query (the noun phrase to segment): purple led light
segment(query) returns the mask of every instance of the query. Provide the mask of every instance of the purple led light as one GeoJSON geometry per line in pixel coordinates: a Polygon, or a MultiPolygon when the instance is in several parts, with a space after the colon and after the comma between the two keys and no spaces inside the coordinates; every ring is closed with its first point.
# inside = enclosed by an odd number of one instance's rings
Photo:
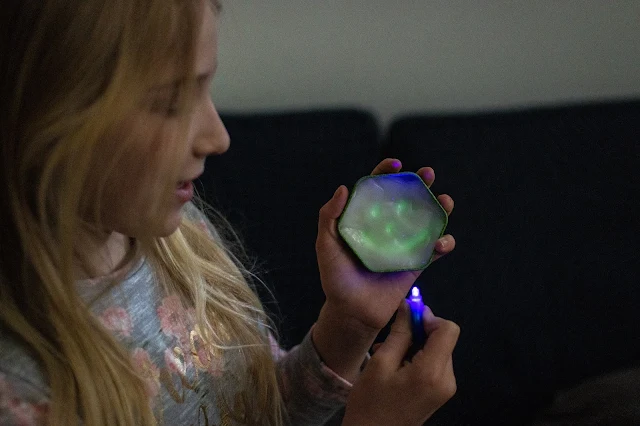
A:
{"type": "Polygon", "coordinates": [[[421,301],[421,296],[420,291],[418,287],[414,286],[411,290],[411,299],[420,298],[421,301]]]}
{"type": "MultiPolygon", "coordinates": [[[[424,308],[424,304],[422,298],[419,288],[416,286],[412,286],[410,297],[407,300],[409,304],[411,310],[412,316],[418,316],[422,317],[423,312],[424,308]]],[[[421,318],[420,320],[420,327],[421,325],[421,318]]]]}
{"type": "Polygon", "coordinates": [[[407,300],[410,310],[410,319],[412,334],[412,345],[407,354],[407,359],[411,359],[415,353],[423,347],[426,340],[426,335],[423,323],[423,314],[425,306],[419,289],[417,286],[413,286],[411,290],[409,298],[407,300]]]}

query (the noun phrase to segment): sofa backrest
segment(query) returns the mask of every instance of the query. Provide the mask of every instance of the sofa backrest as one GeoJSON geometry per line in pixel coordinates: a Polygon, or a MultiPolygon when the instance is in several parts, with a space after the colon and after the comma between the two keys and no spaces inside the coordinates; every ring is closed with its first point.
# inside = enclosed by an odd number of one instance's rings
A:
{"type": "Polygon", "coordinates": [[[436,169],[435,193],[449,193],[457,201],[448,229],[457,239],[456,252],[429,267],[418,280],[426,300],[438,313],[459,322],[463,331],[454,358],[460,394],[438,414],[445,424],[466,424],[462,419],[490,419],[492,424],[523,424],[531,410],[546,401],[553,390],[566,387],[585,377],[640,361],[640,278],[640,196],[640,101],[585,104],[477,114],[421,115],[401,118],[392,124],[383,148],[384,155],[400,158],[409,170],[428,164],[436,169]]]}

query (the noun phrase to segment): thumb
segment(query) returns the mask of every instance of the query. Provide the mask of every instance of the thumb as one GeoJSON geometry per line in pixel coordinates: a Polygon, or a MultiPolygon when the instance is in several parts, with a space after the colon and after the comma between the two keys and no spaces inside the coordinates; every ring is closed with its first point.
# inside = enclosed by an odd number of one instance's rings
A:
{"type": "Polygon", "coordinates": [[[386,366],[393,371],[397,370],[402,364],[405,356],[412,342],[412,335],[409,316],[409,307],[406,301],[403,299],[398,310],[396,318],[391,327],[389,335],[376,351],[374,356],[378,357],[382,362],[386,366]]]}
{"type": "Polygon", "coordinates": [[[344,185],[340,185],[331,199],[327,203],[323,205],[319,212],[318,231],[318,246],[324,245],[327,241],[327,239],[332,240],[338,238],[336,223],[343,211],[347,202],[348,190],[344,185]]]}

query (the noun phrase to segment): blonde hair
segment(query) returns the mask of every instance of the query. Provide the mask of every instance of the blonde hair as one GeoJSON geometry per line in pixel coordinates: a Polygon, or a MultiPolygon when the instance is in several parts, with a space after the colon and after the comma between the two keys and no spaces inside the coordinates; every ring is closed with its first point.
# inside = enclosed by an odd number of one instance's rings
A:
{"type": "MultiPolygon", "coordinates": [[[[64,0],[22,0],[2,4],[8,19],[0,33],[0,98],[4,104],[0,122],[1,163],[0,210],[0,324],[27,344],[41,363],[51,391],[49,424],[75,424],[79,416],[86,425],[156,424],[143,379],[133,368],[127,351],[94,316],[75,290],[74,269],[78,231],[87,226],[86,217],[93,217],[93,224],[100,227],[101,195],[110,173],[114,172],[127,147],[116,147],[108,162],[97,154],[106,134],[138,106],[157,66],[171,57],[181,64],[184,82],[193,74],[196,38],[199,29],[202,1],[136,0],[98,0],[89,2],[64,0]],[[97,164],[104,172],[99,180],[88,179],[97,164]],[[97,194],[90,198],[80,194],[97,194]]],[[[184,304],[194,308],[202,339],[211,346],[223,350],[236,349],[247,368],[243,386],[252,393],[242,401],[243,411],[234,414],[237,420],[249,424],[282,424],[284,414],[268,337],[270,321],[249,282],[250,274],[223,240],[214,240],[194,222],[184,219],[176,232],[165,238],[138,239],[139,253],[145,255],[164,289],[180,295],[184,304]]],[[[160,165],[171,154],[159,153],[160,165]]]]}

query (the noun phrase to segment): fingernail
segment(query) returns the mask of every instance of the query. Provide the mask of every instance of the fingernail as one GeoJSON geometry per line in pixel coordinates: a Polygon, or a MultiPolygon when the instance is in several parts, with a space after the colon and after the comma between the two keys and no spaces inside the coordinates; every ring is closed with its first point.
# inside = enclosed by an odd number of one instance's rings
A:
{"type": "Polygon", "coordinates": [[[338,187],[338,188],[335,192],[333,196],[333,198],[337,198],[338,195],[340,191],[341,187],[338,187]]]}
{"type": "Polygon", "coordinates": [[[396,168],[396,169],[401,167],[401,163],[397,160],[394,160],[392,164],[393,167],[396,168]]]}

